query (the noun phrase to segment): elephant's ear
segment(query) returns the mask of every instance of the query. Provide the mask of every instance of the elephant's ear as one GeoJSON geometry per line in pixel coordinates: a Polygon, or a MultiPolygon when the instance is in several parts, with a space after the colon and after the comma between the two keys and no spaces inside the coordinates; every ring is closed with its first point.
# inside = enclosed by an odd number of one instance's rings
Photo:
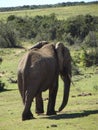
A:
{"type": "Polygon", "coordinates": [[[63,43],[58,42],[56,45],[56,49],[58,60],[59,68],[61,72],[63,71],[64,61],[64,47],[63,43]]]}

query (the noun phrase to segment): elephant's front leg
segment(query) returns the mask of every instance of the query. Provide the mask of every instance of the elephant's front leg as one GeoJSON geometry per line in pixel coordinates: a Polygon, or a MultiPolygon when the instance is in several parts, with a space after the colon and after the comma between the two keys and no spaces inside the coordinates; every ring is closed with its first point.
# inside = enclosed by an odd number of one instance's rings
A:
{"type": "Polygon", "coordinates": [[[44,113],[43,103],[42,94],[43,93],[39,93],[38,95],[37,93],[36,100],[36,113],[39,114],[44,113]]]}
{"type": "Polygon", "coordinates": [[[58,89],[58,81],[56,82],[55,83],[52,87],[52,88],[49,89],[49,98],[47,111],[47,115],[52,115],[56,114],[55,107],[56,98],[58,89]]]}

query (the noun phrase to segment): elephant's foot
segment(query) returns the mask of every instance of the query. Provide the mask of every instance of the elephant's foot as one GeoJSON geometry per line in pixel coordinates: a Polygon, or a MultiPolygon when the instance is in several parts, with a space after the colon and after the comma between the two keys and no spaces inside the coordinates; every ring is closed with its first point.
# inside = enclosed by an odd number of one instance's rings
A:
{"type": "Polygon", "coordinates": [[[34,115],[30,112],[26,113],[23,113],[22,116],[22,121],[33,119],[36,119],[32,116],[34,115]]]}
{"type": "Polygon", "coordinates": [[[47,115],[56,115],[56,111],[47,111],[47,115]]]}
{"type": "Polygon", "coordinates": [[[39,106],[41,107],[37,106],[36,107],[36,111],[35,112],[39,115],[44,113],[43,105],[39,106]]]}
{"type": "Polygon", "coordinates": [[[39,115],[44,113],[44,111],[42,110],[38,111],[40,110],[36,110],[36,113],[39,115]]]}

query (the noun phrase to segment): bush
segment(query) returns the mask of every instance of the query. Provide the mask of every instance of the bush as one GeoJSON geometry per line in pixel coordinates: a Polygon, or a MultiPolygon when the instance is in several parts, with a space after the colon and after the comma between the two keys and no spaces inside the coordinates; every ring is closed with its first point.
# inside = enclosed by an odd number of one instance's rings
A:
{"type": "Polygon", "coordinates": [[[74,57],[75,63],[81,65],[83,67],[89,67],[93,65],[98,65],[98,47],[94,48],[89,48],[89,50],[86,46],[85,49],[83,46],[80,51],[80,54],[78,51],[77,55],[76,53],[74,57]]]}
{"type": "Polygon", "coordinates": [[[0,46],[1,48],[6,47],[16,47],[18,45],[17,40],[17,35],[15,29],[14,31],[14,26],[9,23],[4,23],[0,22],[0,46]]]}
{"type": "MultiPolygon", "coordinates": [[[[81,15],[74,17],[67,20],[66,23],[66,33],[70,33],[71,37],[70,35],[70,39],[75,38],[77,38],[81,40],[81,44],[83,42],[86,37],[86,41],[85,43],[90,45],[91,47],[93,44],[94,41],[95,43],[95,37],[93,32],[96,32],[94,33],[98,32],[97,27],[98,29],[98,17],[95,17],[90,15],[82,16],[84,15],[81,15]]],[[[76,41],[72,42],[75,43],[75,42],[76,41]]]]}
{"type": "Polygon", "coordinates": [[[76,63],[75,59],[73,59],[72,64],[72,75],[79,75],[80,73],[79,68],[76,63]]]}
{"type": "Polygon", "coordinates": [[[90,31],[86,37],[85,38],[83,42],[87,47],[97,47],[98,45],[96,35],[94,31],[90,31]]]}
{"type": "Polygon", "coordinates": [[[93,48],[93,50],[87,52],[86,63],[87,68],[88,67],[94,65],[98,65],[98,48],[93,48]]]}
{"type": "Polygon", "coordinates": [[[75,44],[74,43],[74,39],[69,32],[68,35],[66,37],[66,41],[71,45],[75,44]]]}
{"type": "MultiPolygon", "coordinates": [[[[82,15],[77,16],[66,20],[59,20],[57,19],[55,14],[53,12],[53,14],[41,16],[29,17],[18,17],[14,15],[10,15],[7,19],[6,23],[0,22],[0,47],[13,47],[17,46],[17,39],[18,37],[20,41],[23,40],[32,40],[33,38],[33,41],[46,40],[51,41],[61,41],[66,42],[66,41],[71,45],[75,44],[79,44],[79,45],[84,43],[90,45],[88,46],[92,46],[93,45],[93,41],[96,40],[97,42],[97,40],[94,35],[94,32],[97,36],[98,29],[97,31],[98,25],[98,17],[93,16],[89,15],[84,16],[82,15]]],[[[94,44],[95,46],[95,43],[94,44]]]]}
{"type": "Polygon", "coordinates": [[[10,21],[14,20],[16,17],[15,15],[10,15],[9,17],[8,15],[7,22],[10,21]]]}
{"type": "Polygon", "coordinates": [[[94,85],[93,87],[95,91],[98,91],[98,85],[94,85]]]}
{"type": "Polygon", "coordinates": [[[14,29],[15,27],[17,31],[18,31],[20,39],[33,39],[37,41],[40,40],[61,40],[65,39],[65,33],[66,35],[65,26],[65,20],[58,20],[55,15],[54,13],[48,16],[44,15],[45,16],[38,16],[38,15],[32,18],[30,17],[20,17],[14,16],[12,15],[8,17],[7,22],[12,24],[13,25],[14,23],[14,29]]]}

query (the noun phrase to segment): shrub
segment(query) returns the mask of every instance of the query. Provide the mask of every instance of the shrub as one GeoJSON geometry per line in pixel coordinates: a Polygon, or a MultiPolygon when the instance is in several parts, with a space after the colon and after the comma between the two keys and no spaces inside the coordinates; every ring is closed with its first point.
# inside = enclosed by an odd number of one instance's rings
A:
{"type": "MultiPolygon", "coordinates": [[[[85,43],[90,45],[91,47],[93,44],[94,41],[95,43],[95,37],[93,32],[98,32],[97,30],[98,26],[98,17],[95,17],[90,15],[82,16],[84,15],[81,15],[74,17],[67,20],[66,23],[66,33],[70,33],[70,34],[72,38],[70,39],[75,38],[77,38],[81,40],[81,44],[84,40],[84,39],[86,40],[85,43]]],[[[72,42],[75,43],[75,42],[76,41],[72,42]]]]}
{"type": "Polygon", "coordinates": [[[7,22],[10,21],[14,20],[16,17],[15,15],[10,15],[9,17],[8,15],[7,22]]]}
{"type": "Polygon", "coordinates": [[[95,91],[98,91],[98,85],[94,85],[94,87],[93,87],[95,91]]]}
{"type": "Polygon", "coordinates": [[[97,46],[98,43],[97,42],[96,35],[94,31],[90,31],[86,37],[85,38],[83,42],[87,47],[97,47],[98,45],[97,46]]]}
{"type": "Polygon", "coordinates": [[[0,47],[13,47],[17,46],[17,39],[18,37],[20,41],[23,40],[31,40],[36,41],[41,40],[45,40],[52,41],[50,40],[57,41],[61,41],[66,42],[66,41],[71,45],[75,44],[79,44],[79,45],[84,43],[90,45],[88,46],[92,46],[96,44],[94,43],[93,45],[93,41],[97,43],[97,39],[95,38],[94,33],[97,35],[98,21],[98,17],[93,16],[89,15],[84,16],[82,15],[77,16],[66,20],[66,22],[63,18],[63,20],[59,20],[57,19],[55,14],[53,12],[53,14],[41,16],[29,17],[18,17],[14,15],[10,15],[7,19],[6,23],[0,22],[0,47]]]}
{"type": "Polygon", "coordinates": [[[80,73],[79,68],[76,63],[76,60],[75,62],[73,58],[72,67],[72,75],[79,75],[80,73]]]}
{"type": "Polygon", "coordinates": [[[66,37],[66,41],[71,45],[75,44],[74,43],[74,39],[69,32],[68,35],[66,37]]]}
{"type": "Polygon", "coordinates": [[[4,23],[0,22],[0,47],[16,47],[18,45],[17,40],[17,35],[15,29],[14,31],[14,26],[9,23],[4,23]]]}
{"type": "MultiPolygon", "coordinates": [[[[94,48],[93,47],[88,49],[88,48],[85,47],[85,48],[82,47],[81,53],[77,55],[77,58],[75,59],[79,59],[78,62],[80,64],[84,67],[89,67],[93,65],[97,65],[98,63],[98,47],[94,48]]],[[[77,61],[76,60],[76,62],[77,62],[77,61]]]]}
{"type": "Polygon", "coordinates": [[[88,67],[94,65],[98,65],[98,48],[93,48],[93,50],[87,52],[86,65],[88,67]]]}

